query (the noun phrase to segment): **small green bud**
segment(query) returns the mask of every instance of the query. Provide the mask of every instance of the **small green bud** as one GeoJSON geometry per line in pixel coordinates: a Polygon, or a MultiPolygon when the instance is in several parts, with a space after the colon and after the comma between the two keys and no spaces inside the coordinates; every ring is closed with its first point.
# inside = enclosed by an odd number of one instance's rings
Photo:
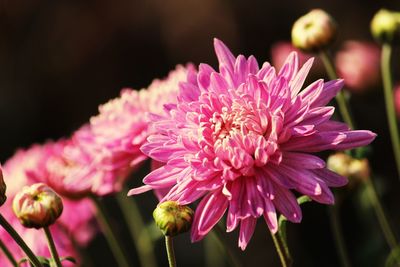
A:
{"type": "Polygon", "coordinates": [[[61,198],[49,187],[43,183],[39,183],[29,186],[25,186],[15,197],[13,201],[13,210],[15,214],[20,221],[22,225],[28,228],[34,228],[38,229],[43,227],[47,227],[55,222],[61,214],[63,210],[63,204],[61,198]]]}
{"type": "Polygon", "coordinates": [[[192,209],[187,206],[180,206],[177,202],[173,201],[165,201],[167,202],[160,203],[154,211],[153,216],[157,226],[158,226],[165,236],[174,236],[187,231],[190,229],[192,222],[194,213],[192,209]]]}
{"type": "Polygon", "coordinates": [[[5,202],[7,198],[6,195],[6,185],[4,181],[2,171],[0,166],[0,206],[2,206],[5,202]]]}
{"type": "Polygon", "coordinates": [[[388,43],[399,42],[400,38],[400,13],[391,11],[384,9],[380,9],[374,16],[371,22],[371,31],[374,38],[379,42],[384,43],[388,43]]]}
{"type": "Polygon", "coordinates": [[[292,38],[292,43],[295,47],[307,52],[316,52],[320,51],[329,46],[335,41],[337,34],[337,25],[333,18],[329,14],[324,11],[320,9],[314,9],[305,15],[299,18],[293,25],[291,34],[292,38]]]}

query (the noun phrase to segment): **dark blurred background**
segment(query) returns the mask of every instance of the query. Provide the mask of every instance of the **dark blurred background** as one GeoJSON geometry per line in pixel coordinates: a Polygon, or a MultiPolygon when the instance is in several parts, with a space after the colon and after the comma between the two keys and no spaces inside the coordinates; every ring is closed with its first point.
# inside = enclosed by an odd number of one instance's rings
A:
{"type": "MultiPolygon", "coordinates": [[[[144,1],[120,0],[16,1],[0,0],[0,162],[4,162],[19,147],[26,147],[33,143],[67,136],[97,113],[98,105],[117,96],[122,87],[142,88],[148,86],[152,79],[165,76],[176,64],[190,62],[197,63],[206,62],[216,66],[212,43],[213,36],[223,40],[236,54],[255,55],[260,63],[270,59],[270,48],[274,42],[290,39],[291,24],[300,16],[314,8],[323,8],[336,18],[339,25],[340,33],[336,46],[349,39],[370,40],[369,23],[372,16],[381,7],[400,10],[400,5],[397,1],[350,0],[330,1],[291,1],[287,0],[273,1],[258,0],[242,1],[214,0],[158,0],[144,1]]],[[[399,193],[399,185],[394,168],[388,135],[386,131],[383,97],[379,94],[353,97],[354,112],[360,128],[367,128],[376,131],[379,136],[373,147],[372,165],[380,180],[375,181],[396,229],[400,231],[399,193]]],[[[340,266],[330,231],[327,207],[312,203],[303,206],[304,218],[301,224],[288,226],[288,236],[296,266],[340,266]]],[[[346,240],[354,266],[377,266],[389,252],[378,229],[374,215],[363,202],[363,191],[345,198],[342,219],[346,240]]],[[[253,238],[245,253],[236,248],[237,232],[226,235],[244,266],[278,266],[278,259],[264,222],[260,219],[253,238]]],[[[176,247],[179,266],[203,266],[207,264],[202,259],[203,243],[191,245],[187,235],[178,238],[176,247]]],[[[114,266],[100,236],[93,241],[88,250],[94,258],[94,266],[114,266]]],[[[150,194],[138,197],[138,201],[145,203],[143,212],[150,214],[155,199],[150,194]]],[[[161,266],[166,266],[163,243],[159,242],[157,249],[161,266]]]]}

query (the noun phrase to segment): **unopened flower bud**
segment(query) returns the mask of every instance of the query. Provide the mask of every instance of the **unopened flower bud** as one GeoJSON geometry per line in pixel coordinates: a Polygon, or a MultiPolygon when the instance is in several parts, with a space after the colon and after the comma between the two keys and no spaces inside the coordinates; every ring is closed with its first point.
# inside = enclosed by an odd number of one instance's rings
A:
{"type": "Polygon", "coordinates": [[[369,163],[367,159],[353,159],[350,164],[348,169],[349,171],[349,175],[351,178],[359,180],[364,181],[370,177],[370,172],[369,163]]]}
{"type": "Polygon", "coordinates": [[[13,210],[23,226],[30,228],[35,228],[37,229],[48,226],[54,223],[61,214],[63,209],[62,199],[49,187],[43,183],[39,183],[29,186],[25,186],[15,197],[13,201],[13,210]]]}
{"type": "Polygon", "coordinates": [[[389,43],[398,42],[400,39],[400,13],[384,9],[380,9],[374,16],[371,22],[371,31],[373,36],[378,42],[385,43],[389,43]]]}
{"type": "Polygon", "coordinates": [[[304,51],[313,52],[317,52],[329,46],[335,41],[337,33],[337,26],[335,21],[329,14],[324,11],[320,9],[314,9],[305,15],[301,17],[294,23],[291,34],[292,38],[292,42],[294,46],[304,51]]]}
{"type": "Polygon", "coordinates": [[[3,205],[7,198],[6,195],[6,185],[4,181],[2,171],[0,166],[0,206],[3,205]]]}
{"type": "Polygon", "coordinates": [[[352,158],[348,155],[344,153],[337,153],[328,157],[327,162],[327,168],[334,172],[345,177],[349,177],[349,167],[352,161],[352,158]]]}
{"type": "Polygon", "coordinates": [[[160,203],[154,211],[153,213],[153,217],[155,221],[157,226],[160,228],[164,235],[169,236],[174,236],[178,234],[183,233],[189,230],[191,226],[194,213],[192,209],[187,206],[180,206],[177,202],[173,201],[165,201],[167,202],[160,203]]]}

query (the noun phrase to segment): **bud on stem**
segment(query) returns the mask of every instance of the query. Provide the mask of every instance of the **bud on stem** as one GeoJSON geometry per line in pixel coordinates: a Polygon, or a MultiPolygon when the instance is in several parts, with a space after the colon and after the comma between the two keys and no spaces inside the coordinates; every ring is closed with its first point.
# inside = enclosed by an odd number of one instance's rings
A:
{"type": "Polygon", "coordinates": [[[173,201],[165,201],[167,202],[160,203],[154,211],[153,213],[153,217],[155,221],[157,226],[158,226],[165,236],[174,236],[181,233],[188,231],[190,229],[192,222],[194,213],[192,209],[186,206],[180,206],[177,202],[173,201]]]}
{"type": "Polygon", "coordinates": [[[305,15],[301,17],[294,23],[291,34],[292,38],[292,44],[296,47],[304,51],[311,52],[318,52],[324,49],[329,46],[335,41],[337,33],[337,26],[335,21],[329,14],[324,11],[320,9],[314,9],[305,15]]]}
{"type": "Polygon", "coordinates": [[[15,197],[13,201],[13,210],[15,214],[20,221],[22,225],[28,228],[34,228],[38,229],[43,227],[47,227],[55,222],[61,214],[63,210],[63,206],[61,198],[49,187],[43,183],[39,183],[29,186],[25,186],[15,197]]]}

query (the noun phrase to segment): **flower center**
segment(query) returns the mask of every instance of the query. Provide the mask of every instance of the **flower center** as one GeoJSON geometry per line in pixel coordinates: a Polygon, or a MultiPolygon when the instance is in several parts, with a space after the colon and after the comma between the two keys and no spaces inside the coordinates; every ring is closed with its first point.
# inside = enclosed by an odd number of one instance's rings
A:
{"type": "Polygon", "coordinates": [[[213,136],[214,140],[222,140],[230,137],[232,132],[240,130],[241,120],[240,116],[239,116],[234,112],[228,112],[228,108],[227,107],[223,107],[222,109],[222,113],[214,113],[213,116],[210,120],[212,124],[211,128],[213,131],[213,136]]]}

